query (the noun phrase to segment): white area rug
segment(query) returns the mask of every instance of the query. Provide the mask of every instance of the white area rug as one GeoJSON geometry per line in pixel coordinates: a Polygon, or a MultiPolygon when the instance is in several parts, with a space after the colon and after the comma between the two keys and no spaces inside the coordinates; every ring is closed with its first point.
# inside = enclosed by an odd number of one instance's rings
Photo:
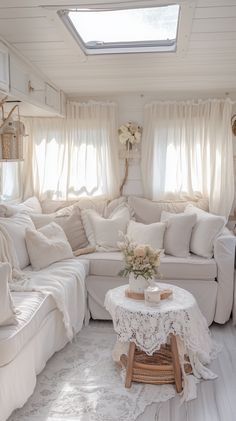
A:
{"type": "Polygon", "coordinates": [[[111,354],[116,338],[111,323],[93,323],[78,334],[75,341],[69,344],[61,351],[53,356],[42,373],[38,377],[37,385],[33,395],[22,409],[18,410],[10,417],[9,421],[66,420],[93,421],[134,421],[144,411],[145,407],[153,402],[160,402],[168,400],[176,394],[173,385],[165,385],[157,386],[137,384],[133,383],[131,389],[125,389],[120,368],[116,366],[112,359],[111,354]]]}

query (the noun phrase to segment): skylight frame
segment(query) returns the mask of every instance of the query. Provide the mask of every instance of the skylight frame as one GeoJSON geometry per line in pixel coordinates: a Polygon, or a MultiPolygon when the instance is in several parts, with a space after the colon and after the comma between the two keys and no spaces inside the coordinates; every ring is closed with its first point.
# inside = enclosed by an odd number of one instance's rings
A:
{"type": "Polygon", "coordinates": [[[181,8],[181,6],[178,2],[172,3],[171,2],[163,5],[158,5],[136,6],[135,7],[127,6],[112,7],[99,9],[97,7],[91,8],[82,7],[60,10],[57,12],[60,17],[82,50],[87,55],[116,54],[139,53],[161,52],[165,53],[177,51],[177,44],[179,27],[181,8]],[[157,8],[171,6],[173,5],[178,6],[178,18],[176,30],[176,38],[169,40],[141,41],[121,42],[113,42],[97,43],[93,45],[87,45],[80,35],[69,16],[69,12],[80,11],[114,11],[121,10],[157,8]]]}

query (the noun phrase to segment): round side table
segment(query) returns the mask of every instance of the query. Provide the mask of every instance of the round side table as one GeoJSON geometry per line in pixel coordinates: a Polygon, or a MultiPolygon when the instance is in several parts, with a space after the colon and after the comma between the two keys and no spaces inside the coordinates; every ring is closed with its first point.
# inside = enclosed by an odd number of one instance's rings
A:
{"type": "MultiPolygon", "coordinates": [[[[172,289],[173,295],[171,299],[162,300],[155,307],[147,306],[145,302],[132,299],[125,296],[125,291],[129,285],[122,286],[108,291],[105,298],[105,307],[111,314],[115,331],[119,343],[129,343],[128,356],[121,355],[121,361],[126,367],[126,375],[125,386],[130,388],[132,381],[156,384],[175,383],[177,392],[182,392],[182,378],[184,389],[191,383],[191,388],[195,382],[188,382],[187,374],[192,370],[196,378],[212,379],[218,377],[205,367],[217,354],[217,347],[212,341],[206,320],[201,313],[194,297],[187,291],[176,286],[158,283],[160,287],[164,289],[168,287],[172,289]]],[[[191,395],[195,394],[192,389],[191,395]]]]}

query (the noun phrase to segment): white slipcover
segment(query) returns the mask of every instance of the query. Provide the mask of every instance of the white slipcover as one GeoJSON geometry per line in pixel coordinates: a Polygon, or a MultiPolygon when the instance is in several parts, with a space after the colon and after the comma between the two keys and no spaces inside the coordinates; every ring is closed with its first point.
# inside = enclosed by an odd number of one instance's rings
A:
{"type": "MultiPolygon", "coordinates": [[[[215,259],[208,259],[193,255],[183,258],[166,255],[161,257],[161,262],[160,271],[164,278],[169,279],[173,278],[178,279],[214,279],[217,275],[217,267],[215,259]]],[[[105,276],[118,276],[119,271],[123,268],[124,264],[121,252],[96,252],[83,256],[83,259],[89,260],[90,264],[90,275],[105,276]]]]}
{"type": "Polygon", "coordinates": [[[42,324],[47,315],[56,308],[55,302],[51,296],[45,296],[44,294],[37,292],[13,292],[12,295],[13,300],[18,312],[17,317],[17,324],[3,327],[0,330],[0,367],[9,363],[20,353],[22,349],[31,339],[41,327],[42,324]]]}
{"type": "Polygon", "coordinates": [[[18,316],[19,324],[7,330],[1,328],[0,335],[0,421],[5,421],[14,409],[22,406],[33,392],[36,382],[36,376],[44,367],[48,359],[68,342],[68,335],[63,314],[56,305],[56,301],[53,297],[53,285],[56,290],[57,284],[53,282],[57,277],[63,281],[65,290],[65,303],[72,329],[76,333],[81,329],[86,315],[86,295],[84,279],[88,272],[88,262],[71,259],[55,263],[40,271],[35,272],[29,267],[24,271],[31,276],[32,284],[39,286],[43,289],[43,285],[47,285],[51,281],[52,291],[47,294],[32,291],[12,293],[15,306],[20,312],[18,316]]]}

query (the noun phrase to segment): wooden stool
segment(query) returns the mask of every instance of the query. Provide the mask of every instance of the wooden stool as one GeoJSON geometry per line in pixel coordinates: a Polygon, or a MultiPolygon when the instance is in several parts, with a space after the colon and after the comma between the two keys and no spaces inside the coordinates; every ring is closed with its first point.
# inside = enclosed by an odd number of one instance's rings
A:
{"type": "MultiPolygon", "coordinates": [[[[122,364],[126,367],[126,374],[125,387],[130,389],[132,381],[153,384],[164,384],[175,383],[177,393],[182,392],[182,373],[179,361],[179,357],[176,338],[172,333],[170,336],[170,345],[162,345],[159,351],[155,352],[152,356],[148,356],[145,352],[138,350],[134,342],[130,342],[128,356],[123,354],[120,359],[122,364]]],[[[185,372],[191,372],[191,367],[188,363],[185,368],[185,372]]]]}

